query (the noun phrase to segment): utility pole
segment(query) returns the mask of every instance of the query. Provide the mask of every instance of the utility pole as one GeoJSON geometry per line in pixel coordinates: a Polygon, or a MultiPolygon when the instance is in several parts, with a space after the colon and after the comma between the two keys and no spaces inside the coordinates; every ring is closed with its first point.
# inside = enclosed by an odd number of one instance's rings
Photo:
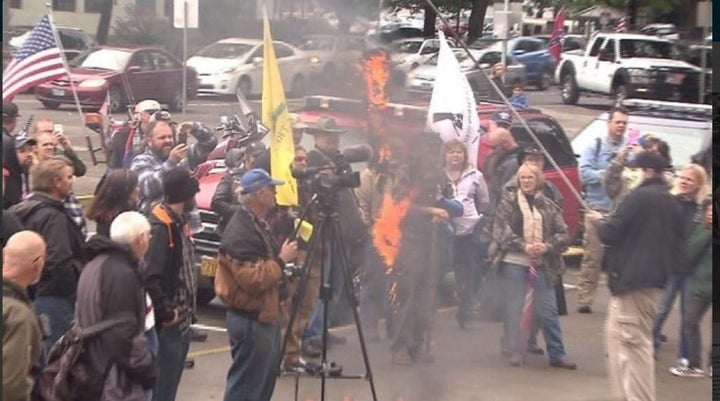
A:
{"type": "Polygon", "coordinates": [[[626,8],[627,26],[627,30],[630,31],[634,30],[636,27],[637,12],[638,10],[637,4],[637,0],[626,0],[626,8]]]}

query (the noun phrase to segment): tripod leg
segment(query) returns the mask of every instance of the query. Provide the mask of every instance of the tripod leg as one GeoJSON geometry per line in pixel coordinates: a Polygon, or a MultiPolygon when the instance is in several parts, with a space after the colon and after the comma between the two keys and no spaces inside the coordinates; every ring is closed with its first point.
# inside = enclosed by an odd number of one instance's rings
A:
{"type": "MultiPolygon", "coordinates": [[[[288,344],[292,335],[293,329],[302,303],[305,297],[310,279],[310,274],[309,270],[315,261],[317,255],[323,256],[318,241],[310,241],[311,245],[305,263],[305,269],[296,292],[293,296],[291,310],[282,343],[280,357],[277,370],[279,376],[282,373],[281,368],[282,364],[288,344]]],[[[319,239],[325,230],[322,220],[314,232],[314,236],[317,235],[319,239]]]]}
{"type": "MultiPolygon", "coordinates": [[[[337,213],[332,214],[330,232],[331,238],[336,239],[335,248],[331,248],[334,256],[336,250],[339,256],[337,260],[340,264],[340,272],[342,276],[348,304],[351,308],[357,331],[366,370],[366,377],[369,382],[373,401],[377,401],[377,396],[366,344],[357,307],[358,303],[353,290],[352,280],[349,273],[349,263],[344,242],[341,233],[337,213]]],[[[325,320],[324,337],[327,333],[327,320],[325,320]]]]}

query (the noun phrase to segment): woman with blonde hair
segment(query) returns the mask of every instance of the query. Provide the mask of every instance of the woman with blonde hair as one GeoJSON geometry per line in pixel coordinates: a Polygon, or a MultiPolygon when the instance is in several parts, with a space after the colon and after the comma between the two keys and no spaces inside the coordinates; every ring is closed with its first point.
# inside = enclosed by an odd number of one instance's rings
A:
{"type": "MultiPolygon", "coordinates": [[[[678,172],[671,192],[682,206],[685,224],[682,228],[684,237],[688,239],[698,218],[698,209],[707,193],[707,174],[702,166],[695,164],[688,164],[678,172]]],[[[668,338],[661,334],[662,328],[671,310],[677,295],[680,294],[681,314],[685,312],[687,302],[690,298],[690,293],[692,289],[692,280],[696,264],[687,257],[683,257],[681,263],[671,274],[658,307],[653,327],[653,333],[655,352],[659,351],[661,343],[668,338]]],[[[678,352],[678,367],[687,367],[688,352],[684,334],[680,329],[678,352]]]]}
{"type": "Polygon", "coordinates": [[[477,274],[477,261],[485,258],[484,252],[480,252],[479,245],[474,239],[478,238],[474,234],[489,204],[489,193],[482,173],[469,162],[467,149],[465,143],[458,139],[452,139],[443,144],[443,165],[447,176],[452,186],[454,199],[460,202],[463,206],[463,216],[452,218],[451,222],[454,229],[454,236],[452,248],[453,256],[453,266],[459,303],[456,318],[460,327],[464,329],[466,321],[470,318],[474,294],[476,290],[477,274]]]}
{"type": "Polygon", "coordinates": [[[523,365],[532,321],[536,318],[546,341],[550,366],[573,370],[577,368],[576,364],[566,359],[559,320],[554,286],[558,281],[563,269],[562,252],[567,248],[568,238],[567,229],[559,206],[545,197],[542,190],[544,179],[541,171],[534,165],[525,162],[518,169],[515,187],[507,187],[499,204],[493,223],[489,254],[493,256],[492,268],[498,268],[505,299],[506,314],[505,318],[506,336],[502,352],[510,356],[510,364],[516,366],[523,365]],[[525,297],[532,293],[532,308],[526,308],[525,297]]]}

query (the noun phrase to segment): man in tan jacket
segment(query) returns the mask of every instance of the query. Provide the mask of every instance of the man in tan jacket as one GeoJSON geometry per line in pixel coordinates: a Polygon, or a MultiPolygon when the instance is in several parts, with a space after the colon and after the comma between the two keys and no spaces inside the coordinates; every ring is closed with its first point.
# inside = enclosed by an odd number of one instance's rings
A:
{"type": "Polygon", "coordinates": [[[21,401],[29,400],[33,385],[34,369],[39,362],[41,351],[42,333],[38,319],[33,310],[26,292],[28,286],[37,283],[44,267],[46,247],[44,240],[37,233],[30,231],[20,231],[12,236],[7,242],[3,250],[3,385],[2,400],[21,401]]]}

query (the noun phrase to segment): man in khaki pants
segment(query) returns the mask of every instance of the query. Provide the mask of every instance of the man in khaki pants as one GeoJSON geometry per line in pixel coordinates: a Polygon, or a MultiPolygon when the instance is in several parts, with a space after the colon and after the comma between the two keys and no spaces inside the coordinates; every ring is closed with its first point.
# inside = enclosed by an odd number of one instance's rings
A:
{"type": "Polygon", "coordinates": [[[588,220],[596,224],[599,238],[606,247],[604,265],[608,272],[608,284],[611,294],[605,330],[608,361],[608,372],[612,395],[623,401],[655,401],[655,382],[652,329],[657,304],[667,280],[669,271],[679,262],[678,258],[684,245],[682,215],[679,203],[670,195],[661,174],[668,161],[651,152],[640,152],[634,162],[634,166],[643,169],[644,181],[630,193],[611,216],[603,218],[601,212],[588,212],[588,220]]]}
{"type": "MultiPolygon", "coordinates": [[[[615,106],[609,111],[607,136],[592,141],[581,153],[579,163],[580,177],[585,190],[586,201],[591,211],[596,211],[605,214],[612,208],[612,202],[605,190],[602,183],[605,172],[622,147],[628,120],[628,113],[627,109],[615,106]]],[[[578,284],[578,313],[592,313],[591,306],[594,299],[600,275],[600,267],[603,256],[603,247],[597,235],[595,223],[586,218],[584,226],[584,235],[583,242],[584,252],[578,284]]]]}

